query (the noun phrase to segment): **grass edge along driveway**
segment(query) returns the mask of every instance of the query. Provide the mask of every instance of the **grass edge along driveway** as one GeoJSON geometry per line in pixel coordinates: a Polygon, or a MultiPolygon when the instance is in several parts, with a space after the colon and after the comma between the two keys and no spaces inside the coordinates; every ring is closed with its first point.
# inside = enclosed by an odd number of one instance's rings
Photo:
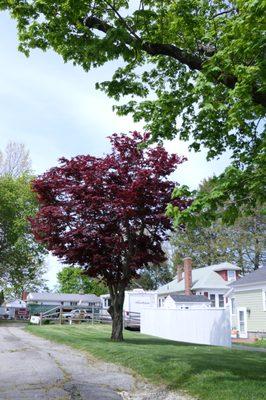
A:
{"type": "Polygon", "coordinates": [[[257,341],[253,342],[244,342],[246,341],[240,342],[235,342],[234,345],[239,345],[252,347],[259,348],[266,348],[266,338],[261,338],[263,339],[258,339],[257,341]]]}
{"type": "Polygon", "coordinates": [[[232,350],[219,347],[198,345],[170,341],[132,332],[125,331],[125,341],[121,343],[110,342],[110,327],[106,326],[90,325],[55,326],[28,326],[27,330],[32,333],[56,342],[68,345],[76,349],[88,352],[98,358],[108,362],[116,363],[131,369],[138,374],[156,384],[164,384],[173,389],[179,389],[201,400],[265,400],[266,386],[266,354],[236,350],[232,350]]]}

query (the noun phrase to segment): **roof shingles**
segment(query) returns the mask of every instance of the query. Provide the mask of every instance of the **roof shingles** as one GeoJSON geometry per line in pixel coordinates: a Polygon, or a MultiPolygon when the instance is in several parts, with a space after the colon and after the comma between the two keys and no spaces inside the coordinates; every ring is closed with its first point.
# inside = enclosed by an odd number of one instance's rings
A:
{"type": "Polygon", "coordinates": [[[206,297],[202,295],[170,295],[171,298],[177,303],[198,303],[210,303],[210,300],[206,297]]]}
{"type": "Polygon", "coordinates": [[[27,301],[59,301],[72,302],[99,302],[100,300],[101,299],[94,294],[79,294],[57,293],[40,293],[30,292],[27,297],[27,301]]]}
{"type": "Polygon", "coordinates": [[[235,287],[243,285],[248,285],[257,284],[262,282],[266,282],[266,266],[264,266],[244,276],[236,281],[232,282],[230,285],[231,287],[235,287]]]}
{"type": "MultiPolygon", "coordinates": [[[[218,271],[227,270],[240,270],[242,269],[233,264],[227,262],[222,263],[196,269],[192,269],[192,290],[207,289],[221,289],[228,290],[228,282],[223,279],[218,273],[218,271]]],[[[167,294],[179,292],[183,293],[185,289],[184,284],[184,279],[178,282],[176,276],[172,281],[158,288],[157,293],[160,294],[167,294]]],[[[182,274],[182,278],[184,278],[184,274],[182,274]]]]}

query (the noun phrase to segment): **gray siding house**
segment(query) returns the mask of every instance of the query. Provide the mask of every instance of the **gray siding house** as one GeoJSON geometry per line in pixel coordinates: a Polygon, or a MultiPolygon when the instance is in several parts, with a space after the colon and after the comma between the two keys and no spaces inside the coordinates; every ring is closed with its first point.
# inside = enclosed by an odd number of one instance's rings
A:
{"type": "Polygon", "coordinates": [[[232,328],[237,330],[239,338],[260,337],[266,337],[266,265],[254,271],[234,282],[230,283],[231,288],[227,294],[230,300],[232,328]]]}
{"type": "Polygon", "coordinates": [[[70,308],[82,308],[94,306],[99,308],[101,304],[101,299],[94,294],[76,294],[54,293],[38,293],[32,292],[27,295],[27,306],[29,310],[31,315],[38,313],[42,313],[47,311],[57,306],[61,306],[65,309],[70,308]]]}

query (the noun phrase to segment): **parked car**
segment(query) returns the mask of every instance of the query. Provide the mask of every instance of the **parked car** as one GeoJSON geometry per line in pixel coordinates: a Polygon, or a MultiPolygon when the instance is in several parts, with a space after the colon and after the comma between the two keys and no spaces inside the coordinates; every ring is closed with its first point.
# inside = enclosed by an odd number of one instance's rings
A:
{"type": "Polygon", "coordinates": [[[70,319],[73,318],[87,319],[91,319],[92,317],[92,312],[87,312],[90,310],[80,309],[76,309],[69,312],[65,312],[62,314],[64,318],[70,319]]]}
{"type": "Polygon", "coordinates": [[[72,317],[73,315],[72,316],[72,311],[68,311],[70,312],[63,312],[62,315],[63,318],[67,318],[67,319],[72,317]]]}

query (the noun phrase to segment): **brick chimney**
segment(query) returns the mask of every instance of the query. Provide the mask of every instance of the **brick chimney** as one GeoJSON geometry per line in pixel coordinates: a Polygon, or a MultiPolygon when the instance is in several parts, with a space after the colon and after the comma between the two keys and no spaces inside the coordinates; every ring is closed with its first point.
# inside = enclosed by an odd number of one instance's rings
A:
{"type": "Polygon", "coordinates": [[[27,294],[27,292],[23,290],[22,293],[21,299],[24,301],[28,300],[27,299],[28,292],[27,294]]]}
{"type": "Polygon", "coordinates": [[[191,290],[192,284],[192,260],[190,257],[186,257],[183,261],[184,261],[184,271],[185,289],[185,295],[190,295],[192,294],[191,290]]]}
{"type": "Polygon", "coordinates": [[[176,266],[177,274],[177,280],[179,283],[182,279],[182,265],[178,265],[176,266]]]}

